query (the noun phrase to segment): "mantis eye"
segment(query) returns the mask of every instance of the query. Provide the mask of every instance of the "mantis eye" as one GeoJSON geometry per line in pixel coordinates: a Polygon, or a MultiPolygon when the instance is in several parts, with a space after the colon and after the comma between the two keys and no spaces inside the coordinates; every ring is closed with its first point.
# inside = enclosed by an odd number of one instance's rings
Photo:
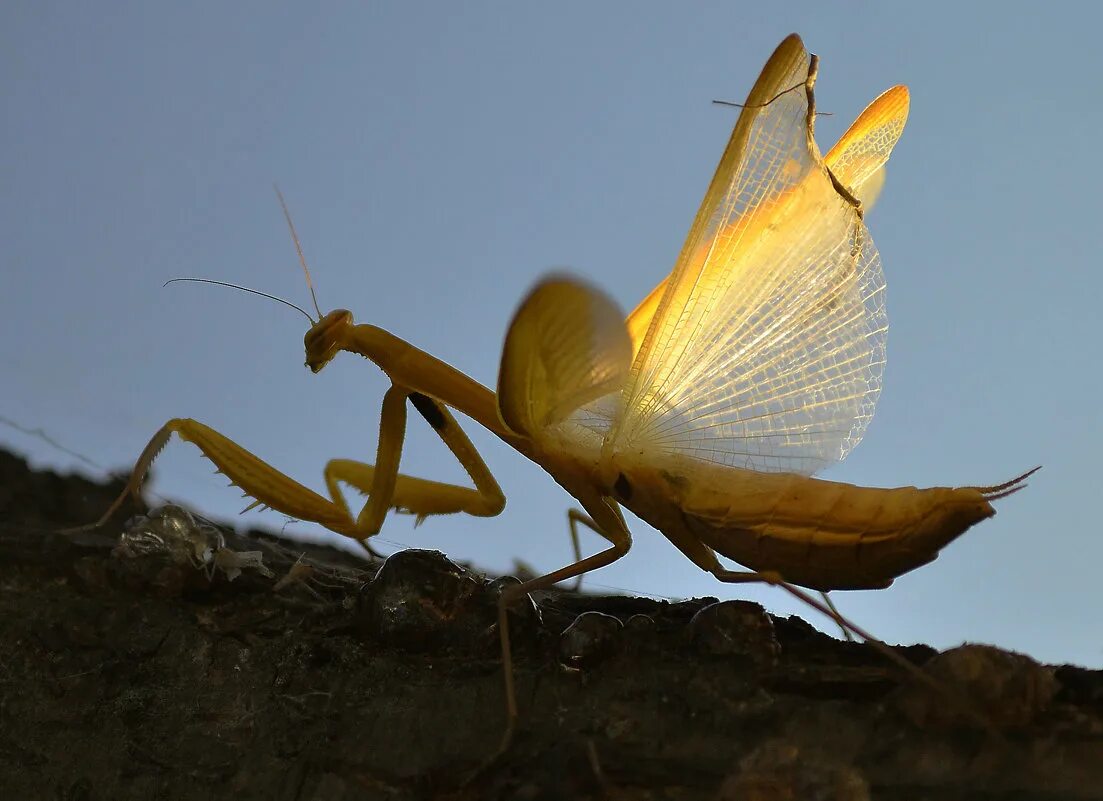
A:
{"type": "Polygon", "coordinates": [[[327,314],[310,328],[304,338],[304,343],[306,354],[306,366],[316,373],[320,371],[336,354],[341,348],[344,341],[344,333],[353,325],[353,316],[349,310],[338,309],[327,314]]]}

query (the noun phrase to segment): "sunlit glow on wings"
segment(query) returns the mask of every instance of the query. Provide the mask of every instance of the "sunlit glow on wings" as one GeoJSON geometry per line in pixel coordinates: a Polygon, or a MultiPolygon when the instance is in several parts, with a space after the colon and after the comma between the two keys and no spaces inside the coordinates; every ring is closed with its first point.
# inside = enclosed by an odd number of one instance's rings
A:
{"type": "Polygon", "coordinates": [[[824,158],[824,162],[839,181],[861,200],[864,211],[868,211],[875,201],[884,180],[884,166],[906,123],[909,107],[909,94],[906,86],[895,86],[884,92],[864,110],[824,158]]]}
{"type": "Polygon", "coordinates": [[[605,437],[611,451],[677,453],[720,464],[760,470],[808,473],[842,457],[858,442],[872,414],[881,383],[886,322],[879,257],[854,201],[842,187],[868,180],[879,171],[906,117],[906,90],[889,90],[895,100],[877,112],[878,99],[844,136],[836,157],[843,176],[834,182],[812,139],[815,62],[794,34],[779,45],[752,90],[682,250],[639,345],[615,421],[605,437]]]}
{"type": "MultiPolygon", "coordinates": [[[[871,102],[824,157],[824,162],[834,175],[862,204],[863,213],[868,213],[876,203],[885,182],[885,165],[905,126],[909,109],[909,92],[905,86],[899,85],[887,90],[871,102]]],[[[626,322],[633,345],[633,353],[638,351],[669,280],[669,275],[648,293],[627,318],[626,322]]]]}

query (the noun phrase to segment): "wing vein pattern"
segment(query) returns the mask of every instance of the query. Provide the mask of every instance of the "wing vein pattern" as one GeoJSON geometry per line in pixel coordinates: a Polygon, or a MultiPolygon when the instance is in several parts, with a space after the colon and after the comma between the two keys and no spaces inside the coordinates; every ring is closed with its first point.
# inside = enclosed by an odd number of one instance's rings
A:
{"type": "MultiPolygon", "coordinates": [[[[794,35],[780,44],[752,90],[673,271],[662,290],[615,409],[605,400],[578,410],[574,421],[606,424],[605,443],[611,450],[678,454],[733,467],[807,474],[843,457],[859,441],[871,417],[880,389],[885,355],[884,283],[877,251],[854,201],[840,193],[812,138],[816,61],[794,35]]],[[[877,176],[906,118],[906,91],[900,87],[879,98],[843,138],[838,175],[841,183],[857,186],[877,176]]]]}

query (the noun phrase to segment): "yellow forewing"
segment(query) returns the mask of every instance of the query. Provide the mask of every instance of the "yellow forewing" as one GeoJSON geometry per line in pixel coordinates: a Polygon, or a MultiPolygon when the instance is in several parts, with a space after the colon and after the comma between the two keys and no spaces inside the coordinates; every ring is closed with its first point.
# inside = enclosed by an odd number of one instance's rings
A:
{"type": "Polygon", "coordinates": [[[651,321],[667,287],[670,277],[669,275],[656,285],[631,313],[626,320],[626,324],[633,347],[633,355],[638,352],[651,321]]]}
{"type": "Polygon", "coordinates": [[[500,368],[497,392],[500,415],[511,430],[531,438],[538,436],[547,427],[562,421],[578,408],[598,398],[620,390],[626,382],[631,361],[631,346],[620,309],[604,293],[572,279],[554,276],[537,285],[520,306],[508,330],[500,368]]]}
{"type": "MultiPolygon", "coordinates": [[[[868,212],[874,205],[884,184],[885,176],[884,167],[905,126],[909,109],[909,94],[906,86],[898,85],[886,91],[867,106],[846,132],[824,157],[824,162],[836,177],[862,204],[863,211],[868,212]]],[[[633,342],[634,352],[638,351],[669,280],[669,276],[653,289],[637,306],[628,317],[626,323],[633,342]]]]}
{"type": "MultiPolygon", "coordinates": [[[[756,469],[808,473],[841,457],[858,441],[874,409],[884,357],[883,281],[877,254],[854,201],[838,190],[812,138],[816,63],[795,34],[780,44],[753,87],[665,289],[660,294],[623,393],[622,410],[605,439],[614,452],[624,450],[678,453],[717,463],[756,469]]],[[[845,137],[841,153],[849,157],[843,174],[869,177],[877,171],[868,169],[886,148],[860,147],[873,134],[881,142],[882,126],[864,122],[865,113],[845,137]]]]}

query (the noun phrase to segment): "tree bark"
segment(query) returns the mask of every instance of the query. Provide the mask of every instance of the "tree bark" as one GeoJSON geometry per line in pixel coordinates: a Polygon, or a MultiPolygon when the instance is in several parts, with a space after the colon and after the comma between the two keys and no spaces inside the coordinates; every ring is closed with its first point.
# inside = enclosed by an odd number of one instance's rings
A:
{"type": "Polygon", "coordinates": [[[64,534],[57,529],[96,520],[123,486],[29,470],[21,458],[0,451],[0,797],[15,799],[377,799],[468,798],[759,799],[805,801],[999,799],[1029,801],[1103,798],[1103,674],[1070,666],[1045,667],[1019,655],[974,645],[940,654],[922,645],[894,650],[935,679],[936,691],[870,647],[821,634],[799,618],[773,618],[755,604],[699,599],[677,603],[556,591],[541,594],[510,614],[521,720],[511,748],[473,776],[497,748],[506,724],[495,605],[500,585],[431,551],[406,551],[381,564],[260,532],[220,535],[184,517],[148,517],[120,541],[131,507],[98,530],[64,534]]]}

